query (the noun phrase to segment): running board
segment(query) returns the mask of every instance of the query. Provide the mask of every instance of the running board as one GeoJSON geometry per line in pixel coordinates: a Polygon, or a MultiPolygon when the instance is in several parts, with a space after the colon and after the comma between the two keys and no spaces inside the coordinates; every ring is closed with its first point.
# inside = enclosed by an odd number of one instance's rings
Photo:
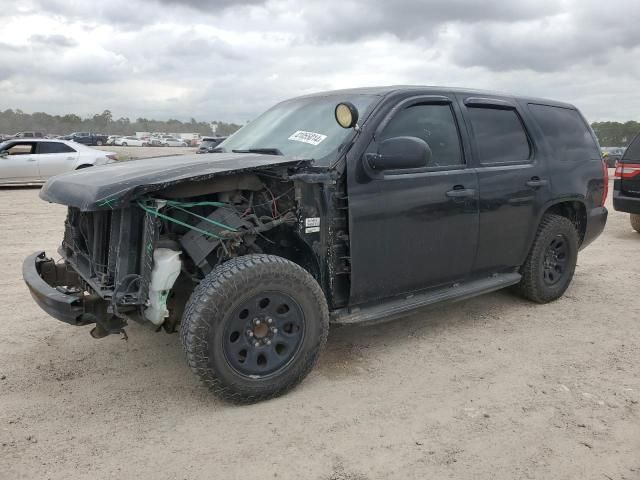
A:
{"type": "Polygon", "coordinates": [[[456,302],[501,289],[518,283],[522,276],[518,273],[503,273],[473,281],[423,293],[418,293],[371,306],[354,307],[337,311],[332,316],[332,323],[349,325],[356,324],[370,324],[383,322],[407,315],[425,308],[456,302]]]}

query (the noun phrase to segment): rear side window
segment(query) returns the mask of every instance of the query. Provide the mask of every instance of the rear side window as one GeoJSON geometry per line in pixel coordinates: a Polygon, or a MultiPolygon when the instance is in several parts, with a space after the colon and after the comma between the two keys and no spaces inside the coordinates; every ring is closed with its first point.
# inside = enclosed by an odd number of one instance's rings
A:
{"type": "Polygon", "coordinates": [[[40,142],[38,146],[38,153],[41,154],[64,153],[75,152],[75,150],[67,145],[63,143],[53,142],[40,142]]]}
{"type": "Polygon", "coordinates": [[[529,161],[531,154],[531,149],[529,141],[520,118],[515,110],[505,109],[474,107],[468,107],[467,114],[471,124],[479,158],[480,164],[490,164],[524,162],[529,161]]]}
{"type": "Polygon", "coordinates": [[[600,160],[601,155],[597,145],[589,129],[580,114],[575,110],[559,107],[536,104],[529,104],[530,111],[543,132],[552,150],[553,157],[558,160],[571,161],[600,160]]]}
{"type": "Polygon", "coordinates": [[[631,143],[626,150],[622,158],[623,161],[632,162],[640,162],[640,134],[633,139],[631,143]]]}

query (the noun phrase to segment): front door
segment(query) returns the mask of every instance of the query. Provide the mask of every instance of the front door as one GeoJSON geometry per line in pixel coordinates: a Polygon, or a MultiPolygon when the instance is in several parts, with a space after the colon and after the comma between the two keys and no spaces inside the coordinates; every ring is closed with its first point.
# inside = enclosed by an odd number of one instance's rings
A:
{"type": "Polygon", "coordinates": [[[457,106],[447,97],[438,97],[437,101],[425,96],[404,100],[382,123],[367,151],[376,152],[379,144],[386,139],[405,136],[416,137],[428,143],[432,153],[431,159],[425,168],[404,171],[398,170],[378,176],[368,176],[362,173],[364,157],[348,167],[348,189],[351,255],[351,305],[460,281],[468,276],[474,260],[478,229],[478,186],[475,170],[467,168],[465,151],[457,118],[457,106]]]}
{"type": "Polygon", "coordinates": [[[39,181],[38,172],[37,158],[35,154],[35,142],[25,141],[16,141],[8,144],[1,153],[0,160],[0,183],[22,183],[35,182],[39,181]]]}

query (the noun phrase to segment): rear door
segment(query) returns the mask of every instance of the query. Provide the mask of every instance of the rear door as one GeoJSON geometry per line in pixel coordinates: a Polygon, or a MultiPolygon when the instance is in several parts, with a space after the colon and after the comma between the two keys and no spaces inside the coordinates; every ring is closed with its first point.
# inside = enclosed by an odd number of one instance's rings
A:
{"type": "Polygon", "coordinates": [[[7,144],[2,150],[7,154],[0,156],[0,182],[5,183],[20,183],[37,182],[39,178],[37,162],[37,158],[35,154],[35,142],[25,141],[15,141],[7,144]]]}
{"type": "Polygon", "coordinates": [[[70,146],[60,142],[51,142],[43,141],[37,143],[37,154],[39,173],[41,179],[45,180],[52,176],[75,169],[79,155],[78,151],[70,146]]]}
{"type": "Polygon", "coordinates": [[[524,114],[516,103],[502,97],[461,95],[459,100],[471,138],[474,165],[478,172],[480,211],[478,246],[477,254],[473,269],[475,273],[503,271],[522,264],[526,256],[532,232],[537,228],[536,222],[542,205],[550,198],[550,186],[545,160],[539,156],[523,119],[524,114]]]}

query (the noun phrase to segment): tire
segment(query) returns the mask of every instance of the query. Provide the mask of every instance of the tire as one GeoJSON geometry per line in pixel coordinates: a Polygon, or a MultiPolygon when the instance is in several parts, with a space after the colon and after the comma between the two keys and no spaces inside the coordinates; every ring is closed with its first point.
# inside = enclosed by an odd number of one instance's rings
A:
{"type": "Polygon", "coordinates": [[[564,217],[552,214],[547,214],[543,216],[527,259],[520,269],[522,276],[520,283],[515,286],[516,292],[523,297],[536,303],[548,303],[561,297],[568,287],[572,279],[576,267],[579,241],[577,232],[571,221],[564,217]]]}
{"type": "Polygon", "coordinates": [[[630,214],[630,222],[632,227],[636,232],[640,233],[640,214],[630,214]]]}
{"type": "Polygon", "coordinates": [[[125,147],[129,145],[125,142],[124,141],[121,145],[121,146],[125,146],[125,147]]]}
{"type": "Polygon", "coordinates": [[[323,292],[314,278],[298,265],[283,258],[271,255],[256,254],[234,258],[215,268],[196,288],[187,303],[180,327],[182,344],[191,370],[217,397],[236,403],[252,403],[281,395],[299,384],[313,368],[326,341],[329,327],[328,307],[323,292]]]}
{"type": "Polygon", "coordinates": [[[99,139],[96,143],[97,146],[102,146],[103,144],[104,143],[100,140],[99,139]]]}

